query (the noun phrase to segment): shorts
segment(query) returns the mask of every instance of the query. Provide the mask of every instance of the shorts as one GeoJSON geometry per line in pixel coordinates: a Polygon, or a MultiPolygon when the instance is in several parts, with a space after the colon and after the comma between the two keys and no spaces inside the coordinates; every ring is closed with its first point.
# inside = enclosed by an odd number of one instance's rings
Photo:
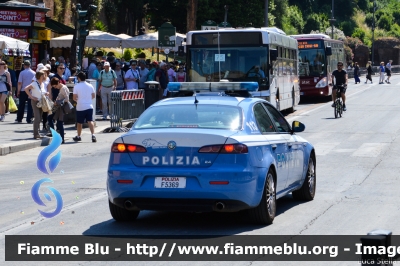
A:
{"type": "Polygon", "coordinates": [[[386,72],[388,77],[392,76],[391,75],[391,70],[388,70],[387,68],[386,72]]]}
{"type": "Polygon", "coordinates": [[[338,92],[340,92],[344,94],[346,93],[347,87],[337,87],[335,85],[333,89],[338,89],[338,92]]]}
{"type": "Polygon", "coordinates": [[[0,94],[4,94],[8,95],[9,91],[4,91],[0,92],[0,94]]]}
{"type": "Polygon", "coordinates": [[[88,109],[86,110],[80,111],[76,111],[76,112],[77,123],[83,124],[85,121],[86,119],[86,122],[93,121],[93,109],[88,109]]]}

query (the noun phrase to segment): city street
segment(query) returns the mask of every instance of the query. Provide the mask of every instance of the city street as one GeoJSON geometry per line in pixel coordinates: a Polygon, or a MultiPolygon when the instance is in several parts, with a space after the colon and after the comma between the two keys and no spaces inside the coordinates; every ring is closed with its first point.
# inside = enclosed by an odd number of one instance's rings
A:
{"type": "MultiPolygon", "coordinates": [[[[224,235],[365,235],[373,229],[389,229],[395,234],[400,234],[400,192],[399,162],[400,150],[400,76],[394,75],[391,80],[392,84],[378,85],[378,78],[374,76],[374,84],[364,84],[365,76],[362,77],[362,83],[355,85],[353,80],[349,81],[347,92],[347,109],[342,118],[335,119],[331,101],[319,101],[303,100],[294,113],[286,114],[288,121],[298,120],[306,125],[305,131],[298,134],[314,144],[316,150],[317,176],[317,187],[315,199],[310,202],[295,202],[290,195],[277,201],[277,215],[272,225],[264,227],[251,225],[242,213],[187,213],[142,211],[136,222],[126,223],[116,223],[109,214],[106,189],[106,173],[111,143],[122,133],[108,133],[96,134],[98,143],[91,143],[89,135],[84,135],[82,143],[67,143],[59,148],[62,152],[61,162],[51,175],[45,176],[36,167],[37,157],[43,147],[36,148],[0,157],[1,193],[0,206],[0,260],[4,261],[4,235],[224,235]],[[63,198],[64,206],[60,214],[50,219],[43,218],[36,210],[51,211],[55,210],[55,201],[51,201],[46,208],[40,207],[32,200],[31,189],[34,183],[47,176],[55,182],[50,185],[60,192],[63,198]]],[[[360,265],[354,262],[219,262],[219,265],[360,265]]],[[[79,265],[128,265],[128,262],[80,262],[79,265]]],[[[187,262],[141,262],[140,265],[187,265],[187,262]]],[[[38,265],[38,262],[8,262],[4,265],[38,265]]],[[[40,265],[72,265],[68,262],[40,262],[40,265]]],[[[210,265],[210,262],[189,262],[193,265],[210,265]]]]}

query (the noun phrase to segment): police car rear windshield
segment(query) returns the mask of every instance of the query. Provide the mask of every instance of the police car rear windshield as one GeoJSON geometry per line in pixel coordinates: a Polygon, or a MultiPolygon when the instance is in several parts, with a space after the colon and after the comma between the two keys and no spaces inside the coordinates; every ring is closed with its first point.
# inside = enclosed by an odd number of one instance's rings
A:
{"type": "Polygon", "coordinates": [[[149,109],[139,117],[132,129],[167,128],[196,128],[213,129],[234,130],[238,130],[242,128],[242,112],[241,108],[233,106],[209,105],[198,105],[193,104],[189,105],[161,106],[153,107],[149,109]]]}

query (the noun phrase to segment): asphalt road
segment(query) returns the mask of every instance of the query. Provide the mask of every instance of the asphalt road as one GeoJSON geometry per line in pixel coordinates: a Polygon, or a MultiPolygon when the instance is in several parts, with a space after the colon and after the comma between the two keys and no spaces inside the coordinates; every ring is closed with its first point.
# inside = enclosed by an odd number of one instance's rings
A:
{"type": "MultiPolygon", "coordinates": [[[[264,227],[249,224],[241,214],[202,213],[142,212],[135,223],[115,223],[109,213],[105,185],[108,157],[111,143],[120,133],[97,134],[98,143],[91,143],[89,135],[85,135],[82,143],[61,145],[62,155],[61,163],[49,177],[54,181],[53,186],[62,193],[64,208],[60,214],[50,219],[43,218],[37,211],[39,206],[33,202],[30,192],[33,184],[41,178],[47,177],[36,169],[37,157],[42,148],[38,148],[0,157],[1,194],[0,205],[0,261],[4,262],[4,235],[188,235],[364,235],[370,231],[379,228],[392,230],[393,234],[400,234],[400,196],[398,192],[400,185],[400,165],[399,161],[400,149],[400,99],[399,94],[400,76],[392,76],[392,85],[364,84],[350,84],[347,93],[347,110],[343,118],[335,119],[331,102],[310,100],[303,100],[294,113],[285,115],[289,121],[298,120],[306,125],[306,130],[301,135],[315,145],[317,156],[317,189],[315,201],[304,203],[295,201],[288,195],[277,202],[277,214],[273,225],[264,227]]],[[[219,262],[218,265],[360,265],[355,262],[348,263],[320,262],[219,262]]],[[[54,262],[8,262],[4,265],[54,265],[54,262]]],[[[79,265],[126,265],[128,262],[80,262],[79,265]]],[[[151,262],[139,264],[160,265],[187,265],[188,262],[151,262]]],[[[189,262],[194,265],[216,265],[218,262],[189,262]]],[[[39,209],[51,211],[55,209],[55,202],[50,202],[47,207],[39,209]]],[[[57,262],[56,265],[77,265],[77,263],[57,262]]]]}

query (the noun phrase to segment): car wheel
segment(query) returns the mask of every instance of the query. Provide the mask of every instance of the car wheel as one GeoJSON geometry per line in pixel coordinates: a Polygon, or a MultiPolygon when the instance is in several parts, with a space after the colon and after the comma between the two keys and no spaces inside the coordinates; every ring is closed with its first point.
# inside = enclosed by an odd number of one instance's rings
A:
{"type": "Polygon", "coordinates": [[[314,199],[316,188],[316,168],[315,161],[313,156],[310,156],[309,161],[306,177],[302,186],[299,190],[293,191],[292,194],[293,198],[297,200],[301,200],[310,201],[314,199]]]}
{"type": "Polygon", "coordinates": [[[114,204],[109,201],[109,209],[112,217],[117,221],[135,221],[138,216],[140,211],[129,211],[125,209],[121,208],[114,204]]]}
{"type": "Polygon", "coordinates": [[[267,175],[262,198],[258,206],[249,210],[249,215],[251,219],[254,223],[259,224],[267,225],[272,224],[275,217],[276,211],[276,190],[273,171],[270,169],[267,175]]]}

